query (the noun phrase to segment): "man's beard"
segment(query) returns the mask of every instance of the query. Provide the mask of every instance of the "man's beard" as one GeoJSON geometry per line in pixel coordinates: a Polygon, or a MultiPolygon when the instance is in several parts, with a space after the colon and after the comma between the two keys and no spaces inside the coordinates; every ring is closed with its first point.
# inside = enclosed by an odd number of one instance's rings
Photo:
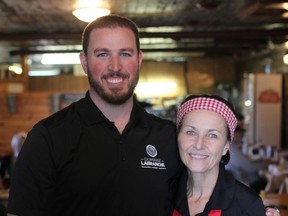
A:
{"type": "MultiPolygon", "coordinates": [[[[125,103],[134,93],[134,90],[138,82],[139,78],[139,73],[137,73],[137,77],[134,78],[128,85],[128,91],[124,93],[121,93],[120,90],[115,89],[111,90],[112,92],[113,93],[108,93],[102,85],[101,83],[94,80],[90,69],[88,67],[88,73],[87,71],[88,79],[89,83],[93,90],[105,101],[111,104],[118,105],[125,103]]],[[[118,75],[121,75],[119,72],[118,75]]]]}

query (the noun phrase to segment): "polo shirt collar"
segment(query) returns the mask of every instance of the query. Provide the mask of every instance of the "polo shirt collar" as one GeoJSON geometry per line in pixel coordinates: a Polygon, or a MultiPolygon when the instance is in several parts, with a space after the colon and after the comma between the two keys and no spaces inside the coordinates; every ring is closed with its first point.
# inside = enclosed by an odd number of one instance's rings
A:
{"type": "MultiPolygon", "coordinates": [[[[235,180],[230,174],[225,171],[225,166],[222,164],[220,164],[218,179],[212,194],[211,197],[206,205],[204,210],[203,213],[196,214],[198,215],[196,216],[201,216],[208,215],[208,214],[213,208],[214,210],[219,209],[224,210],[228,208],[232,205],[233,199],[235,196],[236,191],[235,188],[236,181],[235,180]],[[219,199],[219,197],[225,197],[225,199],[219,199]]],[[[176,209],[180,212],[181,212],[183,216],[189,215],[189,210],[187,200],[187,182],[188,176],[187,169],[186,167],[181,176],[179,188],[176,201],[176,209]]]]}
{"type": "MultiPolygon", "coordinates": [[[[110,121],[106,117],[95,104],[92,100],[89,94],[88,90],[85,95],[85,98],[81,99],[77,104],[79,112],[79,113],[83,119],[83,120],[87,126],[88,125],[98,124],[102,122],[108,122],[110,121]]],[[[133,123],[139,126],[146,127],[148,127],[149,123],[147,116],[148,115],[144,109],[140,106],[136,100],[137,99],[134,99],[133,104],[133,106],[129,124],[133,123]]]]}
{"type": "Polygon", "coordinates": [[[235,185],[236,183],[235,179],[229,173],[225,171],[225,166],[222,164],[220,164],[218,179],[211,197],[209,201],[206,205],[204,211],[208,212],[212,209],[220,209],[224,210],[228,208],[232,205],[233,199],[235,197],[236,189],[235,185]],[[226,197],[223,199],[219,199],[219,197],[226,197]]]}

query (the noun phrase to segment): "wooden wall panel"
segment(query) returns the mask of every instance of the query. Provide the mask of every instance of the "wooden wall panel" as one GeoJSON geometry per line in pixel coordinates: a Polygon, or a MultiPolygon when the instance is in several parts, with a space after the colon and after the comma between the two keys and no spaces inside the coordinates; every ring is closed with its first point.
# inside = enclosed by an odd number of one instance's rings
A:
{"type": "Polygon", "coordinates": [[[215,88],[218,83],[226,83],[230,84],[235,82],[235,76],[234,63],[232,58],[194,58],[189,60],[188,65],[187,77],[188,85],[188,93],[193,94],[211,93],[215,93],[215,88]]]}
{"type": "MultiPolygon", "coordinates": [[[[174,97],[186,95],[187,91],[184,73],[185,75],[185,67],[184,62],[161,62],[149,61],[145,61],[142,65],[140,73],[140,78],[139,82],[175,82],[177,85],[176,90],[170,95],[167,97],[174,97]]],[[[141,95],[138,96],[141,97],[141,95]]]]}
{"type": "Polygon", "coordinates": [[[32,127],[35,123],[51,114],[51,93],[47,92],[31,92],[29,93],[25,93],[17,94],[15,98],[16,100],[16,112],[14,113],[9,112],[8,107],[7,98],[7,94],[0,93],[0,155],[6,155],[12,153],[11,145],[11,141],[13,134],[22,131],[28,132],[32,127]]]}
{"type": "Polygon", "coordinates": [[[32,91],[44,91],[63,92],[86,92],[88,88],[88,80],[86,76],[71,76],[67,75],[65,76],[56,76],[36,77],[29,77],[29,90],[32,91]]]}
{"type": "MultiPolygon", "coordinates": [[[[191,58],[187,64],[183,62],[166,62],[144,61],[140,70],[140,82],[166,81],[175,82],[177,83],[177,88],[176,93],[172,97],[184,95],[188,93],[213,93],[217,83],[231,83],[235,82],[235,71],[233,58],[191,58]]],[[[86,92],[88,88],[88,81],[86,76],[71,76],[68,75],[64,76],[42,77],[29,77],[29,91],[42,91],[65,92],[86,92]]]]}

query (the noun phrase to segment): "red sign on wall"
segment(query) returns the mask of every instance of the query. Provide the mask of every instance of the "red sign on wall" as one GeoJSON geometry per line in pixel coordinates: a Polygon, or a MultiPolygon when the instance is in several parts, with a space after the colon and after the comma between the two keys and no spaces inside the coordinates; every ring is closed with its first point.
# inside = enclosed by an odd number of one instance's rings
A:
{"type": "Polygon", "coordinates": [[[276,103],[280,102],[280,98],[279,93],[271,89],[267,90],[260,92],[259,99],[258,97],[259,102],[264,103],[276,103]]]}

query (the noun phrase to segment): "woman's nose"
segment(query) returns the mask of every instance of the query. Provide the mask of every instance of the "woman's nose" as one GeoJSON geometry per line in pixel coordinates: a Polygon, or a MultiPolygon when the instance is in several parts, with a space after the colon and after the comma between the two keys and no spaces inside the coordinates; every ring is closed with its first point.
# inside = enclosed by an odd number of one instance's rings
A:
{"type": "Polygon", "coordinates": [[[196,149],[202,149],[205,143],[205,141],[204,136],[198,136],[196,140],[195,139],[195,144],[194,145],[196,149]]]}

